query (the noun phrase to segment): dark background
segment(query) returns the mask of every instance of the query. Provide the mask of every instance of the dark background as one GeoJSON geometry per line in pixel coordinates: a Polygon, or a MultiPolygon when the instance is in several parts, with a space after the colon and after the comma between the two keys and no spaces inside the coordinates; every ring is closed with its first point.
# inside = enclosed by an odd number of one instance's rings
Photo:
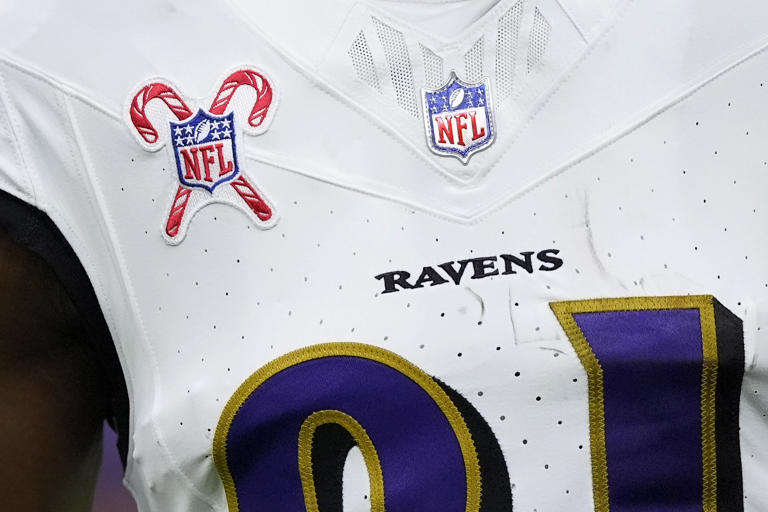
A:
{"type": "Polygon", "coordinates": [[[95,495],[92,512],[136,512],[137,508],[131,494],[122,484],[123,470],[116,446],[116,434],[105,424],[104,433],[102,467],[95,495]]]}

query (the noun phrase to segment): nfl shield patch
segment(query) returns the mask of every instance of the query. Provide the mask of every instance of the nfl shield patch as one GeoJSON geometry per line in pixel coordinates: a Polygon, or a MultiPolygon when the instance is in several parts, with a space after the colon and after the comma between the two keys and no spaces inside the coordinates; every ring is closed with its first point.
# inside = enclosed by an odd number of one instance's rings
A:
{"type": "Polygon", "coordinates": [[[194,117],[181,123],[170,122],[173,145],[179,179],[182,185],[192,188],[202,188],[212,193],[216,187],[232,180],[239,174],[235,148],[234,113],[222,116],[215,116],[200,109],[194,117]]]}
{"type": "Polygon", "coordinates": [[[161,78],[150,79],[139,85],[129,98],[125,109],[126,120],[139,145],[148,152],[155,152],[169,145],[178,169],[163,229],[163,236],[168,244],[175,245],[181,243],[195,213],[209,204],[218,203],[228,204],[244,212],[259,228],[267,229],[273,226],[277,219],[271,203],[240,167],[236,142],[236,132],[241,131],[249,135],[259,135],[267,130],[274,115],[278,94],[264,73],[246,66],[231,71],[223,80],[208,109],[189,107],[194,104],[182,95],[174,85],[161,78]],[[231,101],[237,91],[249,91],[253,103],[245,102],[246,94],[236,104],[231,101]],[[163,104],[167,121],[156,127],[149,115],[152,108],[156,119],[161,115],[163,104]]]}
{"type": "Polygon", "coordinates": [[[452,72],[447,84],[436,90],[422,89],[425,128],[428,145],[433,152],[439,155],[450,155],[459,158],[465,165],[474,153],[486,148],[494,141],[495,135],[490,87],[487,78],[476,84],[467,83],[461,80],[452,72]]]}

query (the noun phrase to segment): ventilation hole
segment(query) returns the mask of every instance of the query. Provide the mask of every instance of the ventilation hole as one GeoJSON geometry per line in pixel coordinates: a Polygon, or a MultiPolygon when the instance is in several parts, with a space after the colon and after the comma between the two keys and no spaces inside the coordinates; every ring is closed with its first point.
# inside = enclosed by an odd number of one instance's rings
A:
{"type": "Polygon", "coordinates": [[[527,69],[529,73],[538,65],[546,52],[552,27],[537,7],[535,11],[533,27],[531,33],[528,52],[527,69]]]}
{"type": "Polygon", "coordinates": [[[371,87],[380,92],[381,91],[375,65],[363,31],[360,31],[350,47],[348,53],[352,61],[353,66],[359,79],[371,87]]]}
{"type": "Polygon", "coordinates": [[[466,77],[466,80],[470,82],[479,82],[482,78],[484,73],[483,68],[484,46],[484,37],[480,37],[464,55],[464,61],[466,77]]]}
{"type": "Polygon", "coordinates": [[[522,14],[522,2],[517,2],[514,6],[509,9],[498,21],[496,44],[496,80],[498,91],[499,99],[502,100],[510,96],[513,88],[517,51],[517,45],[522,14]]]}
{"type": "Polygon", "coordinates": [[[444,80],[443,59],[440,57],[427,47],[420,43],[420,47],[424,64],[426,83],[427,87],[434,88],[438,88],[444,85],[444,80]]]}
{"type": "Polygon", "coordinates": [[[373,20],[379,40],[383,47],[390,70],[390,73],[398,104],[406,111],[414,117],[418,117],[418,109],[416,100],[413,73],[407,45],[403,34],[374,17],[373,20]]]}

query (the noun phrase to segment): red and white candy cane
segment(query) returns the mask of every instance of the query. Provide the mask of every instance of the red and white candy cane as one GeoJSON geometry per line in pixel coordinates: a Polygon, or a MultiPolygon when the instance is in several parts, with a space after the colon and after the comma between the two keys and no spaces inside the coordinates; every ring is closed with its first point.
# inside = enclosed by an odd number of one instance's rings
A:
{"type": "Polygon", "coordinates": [[[261,74],[251,69],[242,69],[234,72],[225,79],[211,105],[210,112],[215,115],[222,115],[226,110],[232,98],[237,90],[242,86],[248,86],[253,88],[256,93],[256,100],[248,119],[248,124],[252,127],[257,128],[264,122],[271,104],[273,95],[271,86],[267,79],[261,74]]]}
{"type": "Polygon", "coordinates": [[[162,100],[171,111],[180,121],[192,116],[193,113],[180,96],[170,85],[160,82],[155,82],[144,86],[140,90],[134,97],[129,110],[131,121],[141,137],[148,144],[154,144],[158,142],[159,134],[152,124],[148,117],[146,110],[149,102],[156,99],[162,100]]]}
{"type": "MultiPolygon", "coordinates": [[[[242,86],[252,87],[256,93],[256,99],[248,119],[248,124],[254,128],[258,128],[265,120],[272,102],[272,88],[268,81],[262,74],[250,69],[242,69],[234,72],[225,79],[211,105],[210,112],[215,115],[223,115],[236,91],[242,86]]],[[[230,185],[260,220],[267,221],[272,217],[272,211],[268,204],[264,201],[242,173],[236,180],[232,181],[230,185]]]]}
{"type": "MultiPolygon", "coordinates": [[[[150,121],[146,110],[149,103],[154,100],[162,100],[179,121],[189,118],[194,114],[178,93],[168,84],[160,82],[153,82],[141,88],[132,100],[129,112],[132,123],[141,137],[149,146],[159,142],[159,134],[150,121]]],[[[168,217],[166,225],[166,234],[173,239],[178,235],[186,208],[192,191],[183,185],[178,186],[168,217]]]]}
{"type": "Polygon", "coordinates": [[[167,235],[171,238],[175,238],[178,235],[189,200],[192,190],[184,185],[179,185],[175,194],[173,204],[172,204],[169,212],[165,230],[167,235]]]}
{"type": "MultiPolygon", "coordinates": [[[[162,100],[180,122],[192,116],[193,112],[186,104],[179,93],[169,84],[160,81],[150,83],[142,87],[132,100],[129,111],[131,121],[141,138],[149,148],[160,142],[159,133],[147,116],[147,105],[154,100],[162,100]]],[[[235,71],[224,80],[211,106],[210,113],[220,116],[224,113],[236,91],[242,86],[252,87],[256,93],[256,98],[247,123],[254,128],[260,127],[266,118],[273,97],[271,86],[264,76],[248,68],[235,71]]],[[[238,178],[232,181],[230,185],[249,208],[262,221],[268,221],[272,216],[272,210],[242,173],[238,178]]],[[[190,197],[192,189],[180,184],[175,194],[166,225],[166,234],[171,238],[178,236],[190,197]]]]}

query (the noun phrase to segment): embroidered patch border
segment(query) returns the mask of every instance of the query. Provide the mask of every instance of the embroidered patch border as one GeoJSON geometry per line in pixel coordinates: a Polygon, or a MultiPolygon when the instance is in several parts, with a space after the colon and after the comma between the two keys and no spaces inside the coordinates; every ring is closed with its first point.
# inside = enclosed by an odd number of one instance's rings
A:
{"type": "Polygon", "coordinates": [[[271,79],[263,72],[243,65],[228,73],[215,93],[208,109],[190,107],[204,104],[204,100],[194,101],[184,97],[173,83],[161,78],[147,80],[135,88],[125,108],[126,121],[139,145],[148,152],[157,152],[170,141],[173,148],[178,180],[171,196],[167,218],[162,230],[163,236],[168,244],[176,245],[183,241],[192,218],[201,208],[213,203],[226,203],[242,211],[261,229],[270,229],[278,221],[273,204],[241,169],[236,138],[239,131],[251,136],[260,135],[270,127],[278,102],[278,95],[271,79]],[[235,92],[248,88],[256,93],[250,112],[241,111],[241,102],[232,102],[235,92]],[[152,120],[162,118],[164,122],[156,127],[152,120]],[[246,116],[247,122],[236,122],[246,116]]]}
{"type": "Polygon", "coordinates": [[[434,153],[441,156],[454,156],[466,165],[474,154],[489,147],[495,141],[496,131],[494,119],[492,94],[489,80],[485,77],[475,84],[460,80],[455,72],[451,72],[449,79],[445,85],[436,89],[422,89],[422,106],[426,139],[429,149],[434,153]]]}

